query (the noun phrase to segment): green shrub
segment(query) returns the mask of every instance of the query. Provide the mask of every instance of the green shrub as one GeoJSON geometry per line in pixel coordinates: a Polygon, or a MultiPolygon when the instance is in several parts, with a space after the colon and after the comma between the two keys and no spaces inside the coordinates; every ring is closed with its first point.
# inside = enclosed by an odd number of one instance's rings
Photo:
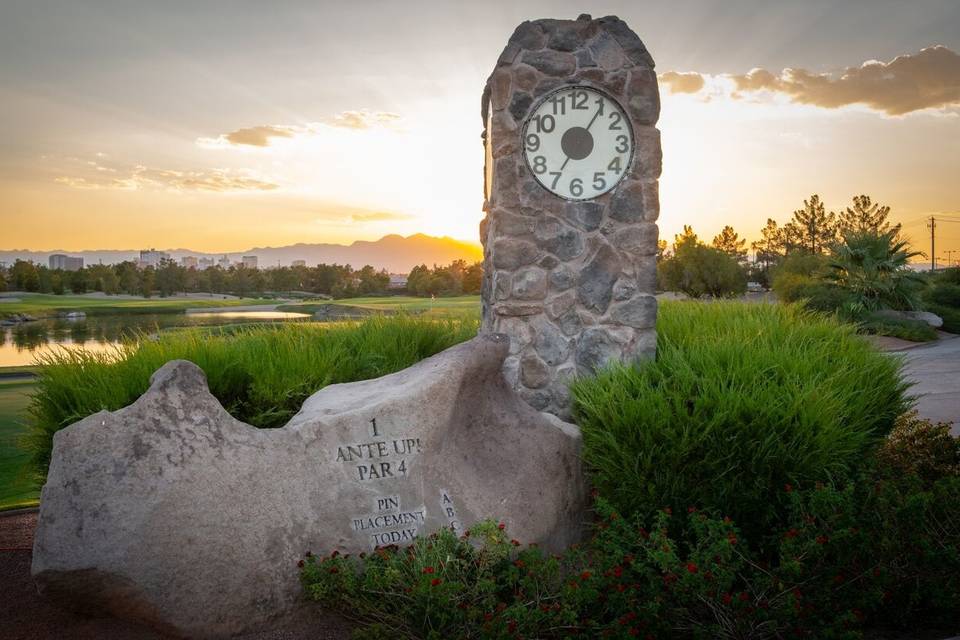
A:
{"type": "Polygon", "coordinates": [[[177,330],[124,343],[113,352],[101,353],[62,349],[42,357],[39,377],[29,410],[29,430],[27,441],[38,474],[45,475],[55,432],[99,410],[117,410],[129,404],[147,390],[151,374],[172,359],[187,359],[205,371],[211,391],[234,417],[258,427],[280,427],[297,411],[308,396],[329,384],[373,378],[399,370],[477,334],[476,320],[431,320],[400,316],[371,318],[360,323],[335,324],[238,325],[222,331],[207,329],[177,330]]]}
{"type": "Polygon", "coordinates": [[[937,340],[938,336],[935,329],[924,321],[908,318],[899,318],[876,313],[870,313],[859,324],[860,330],[865,333],[894,337],[915,342],[924,342],[937,340]]]}
{"type": "Polygon", "coordinates": [[[662,304],[658,322],[658,353],[656,361],[614,367],[593,378],[580,379],[573,387],[575,416],[584,436],[584,459],[592,470],[593,483],[620,511],[648,516],[663,507],[704,506],[735,518],[753,538],[766,531],[783,511],[782,493],[771,494],[771,487],[834,481],[852,477],[866,454],[891,428],[908,406],[898,360],[878,352],[855,334],[855,327],[788,305],[683,302],[662,304]]]}
{"type": "Polygon", "coordinates": [[[937,305],[927,305],[926,310],[940,316],[943,320],[942,330],[951,333],[960,334],[960,308],[955,308],[937,305]]]}
{"type": "Polygon", "coordinates": [[[954,284],[943,282],[930,286],[924,293],[923,299],[929,304],[932,304],[960,309],[960,284],[954,284]]]}
{"type": "Polygon", "coordinates": [[[956,266],[940,270],[936,273],[936,279],[938,283],[960,285],[960,266],[956,266]]]}
{"type": "Polygon", "coordinates": [[[658,263],[658,277],[662,290],[681,291],[694,298],[705,296],[720,298],[741,295],[746,292],[746,273],[742,266],[730,255],[718,249],[701,244],[689,242],[678,246],[674,255],[658,263]]]}
{"type": "Polygon", "coordinates": [[[806,308],[815,311],[830,313],[838,312],[846,307],[851,299],[849,293],[841,288],[817,279],[796,274],[785,273],[777,276],[774,282],[773,289],[780,301],[789,303],[796,302],[802,302],[806,308]]]}

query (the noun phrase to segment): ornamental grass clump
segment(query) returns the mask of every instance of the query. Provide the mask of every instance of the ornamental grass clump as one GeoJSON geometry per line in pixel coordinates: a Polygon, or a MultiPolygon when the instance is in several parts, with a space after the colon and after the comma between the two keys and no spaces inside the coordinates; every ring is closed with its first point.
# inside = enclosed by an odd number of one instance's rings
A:
{"type": "Polygon", "coordinates": [[[584,454],[595,486],[622,512],[649,515],[664,507],[681,509],[694,503],[733,517],[754,538],[764,533],[784,507],[783,494],[776,487],[838,481],[852,477],[867,453],[891,430],[896,419],[908,408],[907,385],[900,377],[900,360],[877,352],[855,333],[854,327],[793,305],[683,302],[662,304],[658,322],[658,352],[656,361],[609,368],[595,377],[579,379],[573,387],[576,419],[584,435],[584,454]]]}
{"type": "Polygon", "coordinates": [[[403,369],[425,358],[476,335],[479,323],[473,318],[435,320],[405,316],[375,317],[359,323],[255,325],[175,330],[124,342],[113,351],[102,352],[62,349],[40,356],[40,371],[29,411],[29,430],[26,440],[38,475],[46,476],[54,432],[100,410],[117,410],[130,404],[148,388],[150,376],[168,361],[185,358],[204,370],[211,391],[234,417],[257,427],[281,427],[298,411],[306,397],[330,384],[374,378],[403,369]]]}

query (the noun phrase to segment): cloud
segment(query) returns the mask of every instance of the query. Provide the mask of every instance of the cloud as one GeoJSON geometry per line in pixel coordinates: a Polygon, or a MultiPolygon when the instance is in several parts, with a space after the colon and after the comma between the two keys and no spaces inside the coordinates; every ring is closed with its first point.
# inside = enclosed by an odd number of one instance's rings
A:
{"type": "Polygon", "coordinates": [[[236,145],[244,145],[264,147],[270,145],[270,139],[276,137],[291,138],[294,134],[294,130],[289,127],[265,125],[244,128],[222,135],[226,142],[236,145]]]}
{"type": "Polygon", "coordinates": [[[196,140],[198,146],[209,148],[221,148],[237,146],[269,147],[275,138],[290,138],[317,134],[327,127],[356,130],[365,130],[381,128],[397,129],[402,119],[400,114],[362,109],[344,111],[316,122],[299,125],[259,125],[243,128],[211,138],[203,137],[196,140]]]}
{"type": "Polygon", "coordinates": [[[322,122],[330,126],[354,129],[367,129],[381,127],[391,127],[397,124],[401,117],[400,115],[394,113],[377,111],[363,110],[344,111],[322,122]]]}
{"type": "Polygon", "coordinates": [[[412,218],[413,216],[406,214],[380,211],[372,212],[355,213],[351,215],[351,221],[359,223],[385,221],[400,220],[407,220],[412,218]]]}
{"type": "Polygon", "coordinates": [[[675,94],[682,93],[696,93],[703,89],[705,85],[704,77],[700,73],[694,72],[681,72],[669,71],[658,75],[658,80],[669,88],[671,93],[675,94]]]}
{"type": "Polygon", "coordinates": [[[923,48],[918,53],[898,56],[888,63],[870,59],[858,67],[849,67],[839,75],[787,68],[777,75],[759,67],[746,74],[731,76],[737,88],[731,97],[740,98],[740,92],[770,91],[787,95],[793,102],[827,108],[837,108],[858,103],[889,115],[901,115],[927,108],[941,108],[960,103],[960,55],[941,45],[923,48]]]}
{"type": "Polygon", "coordinates": [[[223,169],[187,170],[159,169],[138,165],[124,169],[111,168],[95,164],[90,168],[95,172],[89,176],[63,175],[55,178],[55,182],[72,188],[93,190],[104,189],[129,190],[154,189],[178,191],[233,192],[240,191],[267,191],[279,188],[278,184],[253,177],[245,173],[223,169]]]}

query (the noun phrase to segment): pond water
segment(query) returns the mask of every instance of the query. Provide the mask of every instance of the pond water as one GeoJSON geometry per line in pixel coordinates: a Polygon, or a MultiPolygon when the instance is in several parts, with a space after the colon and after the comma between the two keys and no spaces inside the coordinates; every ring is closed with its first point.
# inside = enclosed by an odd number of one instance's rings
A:
{"type": "Polygon", "coordinates": [[[124,339],[176,327],[211,326],[230,324],[265,322],[301,322],[310,320],[311,316],[303,314],[273,311],[226,311],[222,312],[202,312],[186,314],[149,314],[94,316],[78,319],[53,318],[0,327],[0,367],[32,365],[36,356],[60,347],[79,348],[95,352],[109,351],[124,339]]]}

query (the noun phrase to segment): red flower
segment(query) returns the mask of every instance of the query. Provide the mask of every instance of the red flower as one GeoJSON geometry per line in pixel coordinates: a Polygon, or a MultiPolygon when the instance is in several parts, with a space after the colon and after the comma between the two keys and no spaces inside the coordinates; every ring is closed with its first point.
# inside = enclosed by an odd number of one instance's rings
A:
{"type": "Polygon", "coordinates": [[[784,489],[785,487],[785,491],[789,493],[793,491],[793,487],[792,484],[786,483],[784,489]]]}
{"type": "Polygon", "coordinates": [[[721,599],[723,603],[729,605],[732,601],[732,597],[730,593],[724,593],[721,599]]]}
{"type": "Polygon", "coordinates": [[[517,627],[517,622],[512,620],[508,623],[508,632],[512,633],[516,631],[517,627]]]}
{"type": "Polygon", "coordinates": [[[580,576],[582,580],[586,580],[590,578],[592,574],[591,573],[590,571],[583,571],[580,576]]]}
{"type": "Polygon", "coordinates": [[[621,577],[623,572],[623,568],[619,565],[618,565],[614,567],[613,571],[613,575],[617,577],[621,577]]]}
{"type": "Polygon", "coordinates": [[[729,544],[733,545],[737,544],[737,537],[733,533],[729,533],[727,537],[729,544]]]}
{"type": "Polygon", "coordinates": [[[672,513],[672,509],[669,507],[665,507],[663,510],[664,513],[668,515],[671,515],[672,513]]]}
{"type": "Polygon", "coordinates": [[[442,580],[438,578],[433,578],[431,581],[431,586],[436,586],[440,584],[441,584],[442,580]]]}
{"type": "Polygon", "coordinates": [[[331,558],[335,558],[335,557],[339,556],[339,551],[336,551],[336,550],[331,553],[331,558]]]}
{"type": "Polygon", "coordinates": [[[515,539],[511,539],[511,541],[510,541],[513,546],[520,546],[520,542],[519,541],[515,539]]]}
{"type": "Polygon", "coordinates": [[[425,574],[433,574],[435,571],[434,567],[430,566],[427,566],[421,571],[425,574]]]}
{"type": "Polygon", "coordinates": [[[331,574],[335,574],[339,573],[339,569],[335,567],[333,567],[329,569],[329,573],[331,574]]]}
{"type": "Polygon", "coordinates": [[[798,533],[798,532],[795,528],[791,528],[785,535],[786,538],[791,539],[797,537],[798,533]]]}
{"type": "Polygon", "coordinates": [[[525,563],[522,559],[518,559],[514,561],[514,565],[519,568],[521,568],[525,567],[525,563]]]}
{"type": "Polygon", "coordinates": [[[688,513],[695,513],[697,512],[697,508],[693,506],[689,506],[688,509],[688,513]]]}
{"type": "Polygon", "coordinates": [[[304,562],[303,560],[299,560],[297,564],[297,565],[299,568],[303,568],[305,563],[304,562]]]}
{"type": "Polygon", "coordinates": [[[501,530],[501,531],[505,529],[506,524],[502,522],[498,524],[498,529],[501,530]]]}
{"type": "Polygon", "coordinates": [[[687,571],[692,574],[696,574],[698,571],[698,567],[695,563],[691,562],[687,562],[686,567],[687,571]]]}
{"type": "Polygon", "coordinates": [[[741,592],[739,595],[739,600],[743,602],[745,602],[749,600],[749,595],[745,592],[741,592]]]}
{"type": "Polygon", "coordinates": [[[818,535],[816,539],[816,543],[822,545],[826,544],[828,541],[828,537],[824,535],[818,535]]]}

